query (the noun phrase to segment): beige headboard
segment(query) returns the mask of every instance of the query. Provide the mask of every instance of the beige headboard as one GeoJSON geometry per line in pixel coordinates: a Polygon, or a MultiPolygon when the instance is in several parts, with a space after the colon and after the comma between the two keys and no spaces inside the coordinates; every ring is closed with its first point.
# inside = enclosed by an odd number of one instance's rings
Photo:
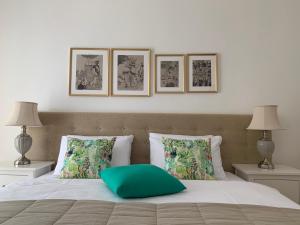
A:
{"type": "Polygon", "coordinates": [[[125,135],[134,134],[131,159],[132,163],[149,163],[149,143],[148,136],[149,132],[195,135],[221,135],[223,139],[221,150],[223,165],[226,171],[232,171],[231,163],[256,163],[259,158],[256,148],[256,142],[259,137],[259,133],[254,131],[248,131],[245,129],[250,121],[251,115],[217,115],[209,114],[205,115],[201,114],[168,114],[136,113],[86,113],[70,112],[66,113],[54,112],[42,112],[39,114],[44,127],[38,128],[30,128],[29,131],[33,138],[33,143],[32,148],[28,154],[29,158],[36,160],[57,160],[61,136],[70,134],[89,135],[125,135]]]}

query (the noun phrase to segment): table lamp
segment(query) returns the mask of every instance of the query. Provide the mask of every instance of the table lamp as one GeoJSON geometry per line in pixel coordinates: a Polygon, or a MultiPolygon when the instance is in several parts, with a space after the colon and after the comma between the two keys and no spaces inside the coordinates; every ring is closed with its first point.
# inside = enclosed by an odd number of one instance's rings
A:
{"type": "Polygon", "coordinates": [[[277,106],[275,105],[266,105],[262,106],[259,106],[254,109],[252,121],[247,129],[252,130],[262,130],[263,132],[263,137],[257,141],[257,149],[260,154],[263,158],[263,159],[258,165],[259,168],[272,169],[274,169],[274,165],[272,162],[272,155],[274,151],[275,146],[273,141],[272,140],[272,130],[276,130],[280,129],[280,125],[277,112],[277,106]]]}
{"type": "Polygon", "coordinates": [[[31,136],[26,133],[26,128],[29,127],[38,127],[42,126],[42,124],[39,118],[37,108],[38,104],[33,102],[16,102],[14,108],[14,110],[10,118],[10,119],[6,125],[9,126],[20,126],[22,130],[21,134],[16,137],[15,140],[15,147],[17,151],[21,154],[21,157],[14,162],[15,167],[16,166],[21,165],[25,165],[30,164],[30,160],[29,159],[25,157],[25,155],[29,150],[32,144],[32,140],[31,136]]]}

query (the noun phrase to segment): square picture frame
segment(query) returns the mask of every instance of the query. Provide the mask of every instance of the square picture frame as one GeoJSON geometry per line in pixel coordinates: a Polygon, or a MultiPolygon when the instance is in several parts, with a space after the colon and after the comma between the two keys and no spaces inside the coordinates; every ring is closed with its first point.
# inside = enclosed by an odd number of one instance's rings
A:
{"type": "Polygon", "coordinates": [[[217,93],[218,91],[218,87],[217,58],[217,54],[213,53],[203,54],[194,53],[187,55],[187,91],[191,93],[199,93],[204,92],[210,93],[208,92],[217,93]]]}
{"type": "Polygon", "coordinates": [[[186,56],[183,54],[156,54],[155,57],[155,93],[185,93],[185,80],[186,68],[185,70],[186,64],[186,56]]]}
{"type": "Polygon", "coordinates": [[[109,71],[110,67],[109,66],[110,52],[108,48],[70,48],[69,76],[69,96],[109,96],[109,71]]]}
{"type": "Polygon", "coordinates": [[[112,48],[111,51],[111,96],[150,96],[150,91],[151,83],[150,79],[151,57],[151,50],[146,48],[112,48]]]}

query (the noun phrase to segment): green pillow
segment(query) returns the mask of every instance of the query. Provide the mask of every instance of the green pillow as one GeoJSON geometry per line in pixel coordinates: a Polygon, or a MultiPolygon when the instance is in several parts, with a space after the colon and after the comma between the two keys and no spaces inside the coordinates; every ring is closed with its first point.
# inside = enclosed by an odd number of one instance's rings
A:
{"type": "Polygon", "coordinates": [[[102,171],[101,172],[101,177],[103,180],[111,190],[113,192],[119,196],[123,198],[140,198],[156,196],[163,195],[172,194],[180,192],[186,188],[178,179],[172,176],[162,169],[153,165],[147,164],[138,164],[134,165],[124,166],[108,168],[102,171]]]}
{"type": "Polygon", "coordinates": [[[214,180],[214,171],[212,161],[210,140],[182,140],[167,138],[163,138],[164,149],[165,159],[165,169],[172,175],[179,179],[188,180],[214,180]]]}
{"type": "Polygon", "coordinates": [[[104,168],[110,167],[112,153],[112,149],[114,145],[116,138],[110,140],[106,139],[88,140],[82,140],[75,138],[68,138],[67,149],[65,156],[64,163],[63,167],[61,171],[60,178],[66,178],[77,179],[81,178],[90,179],[96,179],[104,168]]]}

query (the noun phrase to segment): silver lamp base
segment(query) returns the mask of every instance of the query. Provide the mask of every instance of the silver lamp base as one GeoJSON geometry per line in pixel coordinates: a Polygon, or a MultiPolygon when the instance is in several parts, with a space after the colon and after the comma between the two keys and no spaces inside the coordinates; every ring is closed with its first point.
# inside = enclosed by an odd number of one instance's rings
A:
{"type": "Polygon", "coordinates": [[[267,131],[264,131],[264,135],[263,138],[257,141],[257,149],[260,154],[263,158],[263,160],[258,163],[258,167],[264,169],[273,169],[275,168],[273,163],[272,160],[272,155],[274,152],[275,147],[274,142],[271,140],[272,139],[267,137],[267,131]]]}
{"type": "Polygon", "coordinates": [[[273,161],[269,161],[266,157],[265,159],[261,161],[258,163],[258,167],[264,169],[273,169],[275,168],[273,163],[271,162],[273,161]]]}
{"type": "Polygon", "coordinates": [[[14,162],[15,167],[16,166],[21,165],[27,165],[31,163],[31,162],[27,157],[26,159],[25,155],[29,150],[32,144],[32,140],[31,136],[26,133],[26,126],[22,126],[22,133],[15,138],[15,147],[17,151],[21,154],[21,157],[14,162]]]}
{"type": "Polygon", "coordinates": [[[27,158],[24,156],[23,156],[18,159],[14,161],[14,165],[16,166],[23,165],[27,165],[31,163],[31,161],[27,158]]]}

